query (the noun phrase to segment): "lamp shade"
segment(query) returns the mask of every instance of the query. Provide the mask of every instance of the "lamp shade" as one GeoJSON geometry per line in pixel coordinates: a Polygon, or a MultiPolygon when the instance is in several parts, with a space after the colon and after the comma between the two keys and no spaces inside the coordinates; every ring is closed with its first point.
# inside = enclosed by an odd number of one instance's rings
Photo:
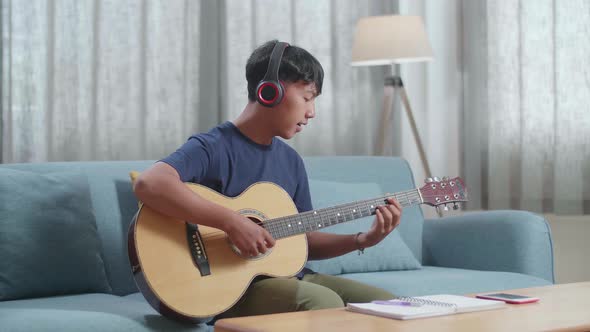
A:
{"type": "Polygon", "coordinates": [[[352,53],[352,66],[386,65],[397,63],[429,61],[433,59],[433,53],[424,26],[421,16],[408,16],[392,15],[390,16],[375,16],[362,18],[357,22],[354,39],[352,53]]]}

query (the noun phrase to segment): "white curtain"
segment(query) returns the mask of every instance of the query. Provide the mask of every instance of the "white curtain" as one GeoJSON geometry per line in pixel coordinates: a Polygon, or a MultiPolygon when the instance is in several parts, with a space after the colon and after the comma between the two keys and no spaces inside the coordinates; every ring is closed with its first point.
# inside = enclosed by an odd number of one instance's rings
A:
{"type": "Polygon", "coordinates": [[[198,1],[95,1],[85,0],[33,1],[3,0],[2,5],[2,113],[3,122],[2,145],[2,161],[7,162],[28,162],[74,160],[144,159],[162,157],[186,138],[188,133],[217,121],[216,115],[205,115],[197,112],[203,95],[199,89],[201,34],[199,25],[202,8],[198,1]]]}
{"type": "Polygon", "coordinates": [[[219,1],[165,0],[1,0],[2,67],[1,96],[1,161],[6,163],[78,160],[116,160],[153,159],[163,157],[185,141],[190,134],[208,129],[221,122],[235,118],[242,111],[247,99],[244,67],[248,56],[255,47],[268,40],[278,38],[306,48],[320,60],[326,71],[323,94],[317,101],[317,116],[300,136],[290,142],[302,155],[373,154],[374,134],[383,91],[383,79],[386,72],[383,68],[353,68],[349,65],[354,24],[360,16],[395,13],[398,1],[235,0],[219,1]]]}
{"type": "MultiPolygon", "coordinates": [[[[401,0],[397,11],[402,15],[418,15],[424,19],[425,27],[433,50],[434,58],[432,62],[404,64],[397,66],[396,70],[402,79],[410,102],[432,175],[442,178],[444,176],[455,177],[461,175],[460,162],[460,144],[462,101],[463,95],[461,53],[461,0],[434,1],[422,0],[401,0]]],[[[409,122],[398,98],[394,110],[394,136],[393,153],[407,159],[413,170],[418,186],[423,181],[426,175],[409,122]]],[[[434,216],[432,209],[423,209],[428,216],[434,216]]]]}
{"type": "Polygon", "coordinates": [[[464,41],[464,71],[463,163],[464,174],[471,190],[470,208],[492,209],[513,208],[562,214],[590,214],[590,0],[570,0],[492,1],[463,1],[464,41]]]}

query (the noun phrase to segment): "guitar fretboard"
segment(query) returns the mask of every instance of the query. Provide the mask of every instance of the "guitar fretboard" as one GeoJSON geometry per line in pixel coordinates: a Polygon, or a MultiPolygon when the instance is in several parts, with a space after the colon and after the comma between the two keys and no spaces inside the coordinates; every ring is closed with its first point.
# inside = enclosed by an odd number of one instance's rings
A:
{"type": "Polygon", "coordinates": [[[404,207],[415,205],[423,203],[419,190],[415,189],[409,191],[397,193],[376,198],[339,205],[333,207],[309,211],[302,213],[269,220],[264,223],[264,227],[268,230],[275,239],[284,238],[322,229],[331,226],[357,219],[370,216],[375,214],[377,207],[387,205],[387,198],[394,198],[404,207]]]}

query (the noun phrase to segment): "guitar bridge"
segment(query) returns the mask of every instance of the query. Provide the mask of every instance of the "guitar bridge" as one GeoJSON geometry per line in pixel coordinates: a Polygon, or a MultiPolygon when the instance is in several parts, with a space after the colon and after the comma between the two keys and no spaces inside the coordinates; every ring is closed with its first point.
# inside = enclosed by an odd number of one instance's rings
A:
{"type": "Polygon", "coordinates": [[[198,225],[193,224],[186,222],[187,236],[189,250],[191,254],[193,261],[195,265],[199,270],[202,276],[206,276],[211,274],[210,270],[210,266],[200,233],[198,229],[198,225]]]}

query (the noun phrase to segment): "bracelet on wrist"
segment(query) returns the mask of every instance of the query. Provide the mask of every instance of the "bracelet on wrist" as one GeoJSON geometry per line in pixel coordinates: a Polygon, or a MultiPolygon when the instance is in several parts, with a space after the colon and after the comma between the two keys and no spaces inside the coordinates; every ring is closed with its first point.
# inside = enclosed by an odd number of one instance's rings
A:
{"type": "Polygon", "coordinates": [[[364,254],[364,250],[365,248],[360,245],[359,238],[360,235],[364,233],[362,232],[358,232],[355,236],[355,243],[358,251],[358,255],[364,254]]]}

